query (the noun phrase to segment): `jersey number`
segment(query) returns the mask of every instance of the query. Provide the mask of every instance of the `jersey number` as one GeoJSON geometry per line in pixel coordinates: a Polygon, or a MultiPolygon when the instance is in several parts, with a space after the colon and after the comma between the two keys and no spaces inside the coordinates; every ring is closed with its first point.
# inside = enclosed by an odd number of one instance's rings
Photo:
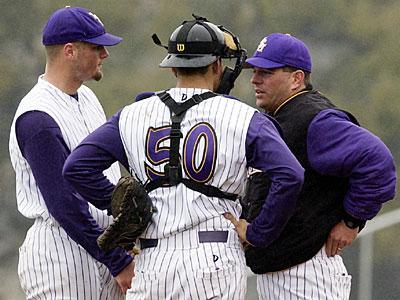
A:
{"type": "MultiPolygon", "coordinates": [[[[198,182],[205,183],[211,179],[214,173],[216,161],[217,145],[217,141],[215,132],[211,125],[205,122],[201,122],[192,127],[188,132],[184,140],[183,147],[183,160],[181,154],[180,159],[184,171],[188,178],[198,182]]],[[[171,125],[157,128],[150,127],[147,133],[146,140],[146,157],[151,164],[144,162],[147,176],[150,180],[154,180],[161,176],[164,176],[164,172],[158,171],[151,167],[150,165],[156,166],[169,162],[170,147],[165,145],[165,142],[170,139],[171,125]]]]}

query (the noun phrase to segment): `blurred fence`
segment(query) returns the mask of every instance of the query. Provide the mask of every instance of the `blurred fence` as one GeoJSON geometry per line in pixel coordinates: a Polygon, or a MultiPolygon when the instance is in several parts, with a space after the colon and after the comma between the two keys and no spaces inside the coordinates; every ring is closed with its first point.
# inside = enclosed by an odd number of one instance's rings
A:
{"type": "MultiPolygon", "coordinates": [[[[359,267],[359,275],[358,298],[360,300],[372,300],[373,293],[373,273],[374,241],[373,236],[375,232],[379,231],[397,224],[400,223],[400,209],[396,209],[396,210],[383,214],[379,216],[368,222],[368,226],[359,234],[360,242],[359,267]]],[[[396,277],[392,279],[397,280],[396,277]]]]}

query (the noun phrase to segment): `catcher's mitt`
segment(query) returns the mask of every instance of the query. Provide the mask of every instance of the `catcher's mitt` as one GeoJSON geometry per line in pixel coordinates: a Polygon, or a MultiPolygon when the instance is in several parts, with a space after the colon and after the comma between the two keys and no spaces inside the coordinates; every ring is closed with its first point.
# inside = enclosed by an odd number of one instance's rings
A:
{"type": "Polygon", "coordinates": [[[268,194],[269,190],[271,184],[269,178],[264,173],[260,172],[256,172],[249,176],[245,189],[244,196],[240,201],[242,206],[242,214],[240,218],[245,219],[249,222],[251,222],[257,217],[266,198],[268,194]]]}
{"type": "Polygon", "coordinates": [[[134,246],[136,240],[146,228],[152,217],[152,214],[156,211],[143,185],[137,181],[132,177],[125,176],[119,180],[112,194],[111,201],[111,208],[112,214],[115,219],[113,223],[98,237],[97,242],[100,248],[106,252],[118,247],[122,247],[129,252],[134,246]]]}

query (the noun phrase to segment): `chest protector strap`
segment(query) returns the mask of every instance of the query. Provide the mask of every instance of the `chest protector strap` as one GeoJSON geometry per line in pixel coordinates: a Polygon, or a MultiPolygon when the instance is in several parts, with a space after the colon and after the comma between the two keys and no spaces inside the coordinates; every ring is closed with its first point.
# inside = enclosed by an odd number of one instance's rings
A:
{"type": "Polygon", "coordinates": [[[197,94],[185,102],[178,104],[174,100],[165,90],[157,95],[170,110],[172,123],[170,137],[170,148],[169,163],[165,164],[164,171],[165,175],[153,181],[148,182],[145,189],[149,192],[160,187],[164,187],[173,186],[182,183],[188,188],[201,193],[209,197],[215,197],[233,200],[237,199],[239,195],[236,194],[225,192],[216,187],[197,182],[191,179],[182,178],[182,169],[179,157],[179,152],[180,140],[183,136],[181,130],[181,123],[187,110],[193,106],[209,98],[217,96],[218,95],[212,92],[208,92],[198,95],[197,94]]]}

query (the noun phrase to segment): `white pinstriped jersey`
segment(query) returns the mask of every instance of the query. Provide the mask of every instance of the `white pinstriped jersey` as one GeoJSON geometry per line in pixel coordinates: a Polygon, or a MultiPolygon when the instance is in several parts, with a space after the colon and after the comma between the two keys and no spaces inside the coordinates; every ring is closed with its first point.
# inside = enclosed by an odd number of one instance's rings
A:
{"type": "MultiPolygon", "coordinates": [[[[61,131],[64,142],[69,149],[73,150],[84,137],[105,122],[105,114],[97,98],[89,88],[82,86],[78,89],[78,101],[39,77],[38,82],[22,100],[19,105],[12,125],[10,137],[10,154],[12,163],[16,173],[16,188],[18,209],[24,217],[36,219],[34,223],[28,231],[25,239],[19,250],[18,273],[21,285],[28,299],[123,299],[123,295],[106,266],[96,260],[86,251],[68,236],[66,232],[51,215],[50,215],[27,160],[23,157],[16,138],[15,125],[17,118],[26,112],[35,110],[47,113],[58,125],[61,131]]],[[[99,210],[89,203],[89,211],[100,227],[105,228],[112,222],[112,217],[107,215],[107,211],[99,210]]],[[[104,172],[111,182],[116,183],[121,174],[119,168],[117,163],[104,172]]]]}
{"type": "MultiPolygon", "coordinates": [[[[245,141],[248,127],[251,119],[256,110],[247,105],[235,100],[221,96],[217,96],[208,99],[194,106],[187,111],[181,125],[181,130],[183,137],[180,142],[180,154],[183,173],[183,177],[206,183],[231,193],[240,193],[246,180],[245,141]]],[[[169,108],[156,96],[152,96],[124,108],[121,113],[119,123],[120,133],[127,156],[131,174],[135,174],[141,182],[145,182],[158,174],[162,174],[165,163],[169,155],[169,139],[165,137],[169,135],[171,120],[169,108]]],[[[198,226],[199,230],[221,230],[233,227],[228,220],[220,216],[225,212],[229,211],[237,217],[240,215],[241,209],[238,202],[216,198],[210,198],[183,185],[183,184],[166,188],[159,188],[149,193],[158,211],[153,221],[142,236],[146,238],[165,238],[198,226]]],[[[168,92],[176,102],[183,102],[188,99],[194,94],[199,94],[209,91],[204,89],[182,88],[173,88],[168,92]]]]}
{"type": "MultiPolygon", "coordinates": [[[[49,221],[55,224],[58,224],[49,214],[41,193],[37,185],[31,169],[25,158],[23,157],[17,142],[15,130],[15,122],[19,116],[26,112],[34,110],[44,112],[53,118],[60,128],[65,142],[69,149],[72,150],[90,133],[106,121],[104,112],[95,94],[87,87],[83,85],[78,89],[79,101],[68,95],[46,81],[39,77],[38,83],[32,89],[22,100],[19,105],[12,124],[11,130],[9,147],[12,164],[16,173],[16,189],[18,209],[24,217],[31,218],[42,217],[45,221],[49,221]]],[[[89,209],[94,218],[99,224],[103,228],[107,227],[112,220],[105,211],[99,210],[89,203],[89,209]]],[[[116,183],[120,176],[120,171],[118,165],[114,164],[111,168],[104,172],[111,182],[116,183]]]]}

